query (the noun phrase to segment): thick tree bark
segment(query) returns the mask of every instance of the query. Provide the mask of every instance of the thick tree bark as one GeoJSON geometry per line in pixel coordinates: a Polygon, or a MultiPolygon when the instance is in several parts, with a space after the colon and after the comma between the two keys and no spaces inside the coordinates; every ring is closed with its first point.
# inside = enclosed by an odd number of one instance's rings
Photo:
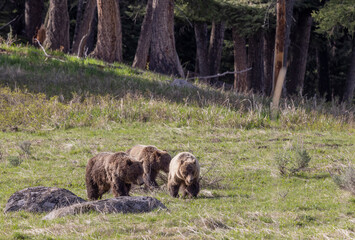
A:
{"type": "Polygon", "coordinates": [[[312,18],[309,12],[305,14],[301,14],[298,18],[295,34],[295,38],[292,47],[292,55],[290,61],[291,63],[289,67],[289,80],[287,83],[287,90],[289,94],[298,94],[302,95],[302,92],[304,83],[304,79],[306,71],[308,52],[310,38],[312,23],[312,18]]]}
{"type": "Polygon", "coordinates": [[[274,53],[275,33],[273,32],[264,32],[264,37],[263,35],[264,40],[263,49],[264,55],[263,59],[264,65],[264,90],[266,95],[270,96],[272,92],[273,82],[273,71],[274,53]]]}
{"type": "MultiPolygon", "coordinates": [[[[331,95],[330,81],[329,74],[329,56],[326,44],[323,43],[323,46],[317,46],[316,52],[317,58],[317,69],[319,82],[318,83],[318,89],[321,97],[326,97],[327,101],[330,101],[332,96],[331,95]]],[[[326,41],[326,39],[323,40],[326,41]]]]}
{"type": "Polygon", "coordinates": [[[285,40],[286,32],[286,5],[285,0],[277,0],[277,23],[276,27],[275,44],[274,62],[273,79],[273,88],[272,92],[274,92],[274,88],[275,88],[278,76],[281,69],[284,65],[284,61],[283,63],[284,57],[285,40]]]}
{"type": "Polygon", "coordinates": [[[178,75],[184,78],[184,73],[179,59],[176,51],[174,33],[174,0],[153,0],[153,12],[152,35],[151,47],[150,56],[150,69],[156,72],[167,74],[178,75]]]}
{"type": "Polygon", "coordinates": [[[351,58],[351,63],[349,67],[346,83],[346,87],[344,93],[344,98],[343,96],[344,101],[351,102],[352,102],[353,96],[354,96],[355,80],[355,34],[353,34],[353,42],[351,58]]]}
{"type": "Polygon", "coordinates": [[[153,12],[153,8],[152,10],[153,4],[153,0],[148,0],[146,10],[146,12],[141,28],[140,36],[138,42],[137,48],[134,60],[132,66],[137,68],[144,69],[146,68],[151,42],[152,36],[152,30],[153,12]]]}
{"type": "Polygon", "coordinates": [[[209,69],[208,56],[208,36],[207,23],[203,23],[199,22],[194,24],[195,35],[196,43],[196,60],[197,58],[196,64],[198,72],[200,76],[208,76],[210,73],[209,69]]]}
{"type": "MultiPolygon", "coordinates": [[[[215,23],[217,22],[213,21],[212,26],[211,32],[210,39],[208,54],[210,73],[212,75],[214,75],[218,73],[220,65],[222,53],[224,37],[225,27],[225,23],[223,22],[215,23]]],[[[212,78],[214,79],[210,79],[210,80],[212,84],[218,81],[218,78],[212,78]]]]}
{"type": "Polygon", "coordinates": [[[90,34],[91,26],[92,23],[94,18],[94,15],[96,7],[96,0],[87,0],[85,5],[83,0],[78,1],[83,5],[79,8],[78,6],[78,11],[77,15],[75,31],[73,39],[72,51],[75,55],[76,54],[81,57],[83,53],[82,49],[86,46],[87,40],[90,34]],[[81,48],[79,53],[79,51],[79,46],[81,46],[81,48]]]}
{"type": "MultiPolygon", "coordinates": [[[[232,29],[234,48],[234,71],[239,71],[243,70],[247,68],[247,55],[246,42],[244,38],[240,36],[236,27],[233,27],[232,29]]],[[[248,73],[244,71],[244,73],[235,74],[234,79],[234,89],[238,91],[239,92],[245,92],[249,90],[250,86],[251,85],[247,82],[248,78],[247,77],[248,73]]]]}
{"type": "Polygon", "coordinates": [[[59,0],[50,0],[50,4],[48,18],[48,22],[46,28],[46,39],[44,42],[44,46],[53,50],[61,50],[64,52],[68,52],[70,43],[69,42],[69,15],[68,10],[67,1],[59,0]]]}
{"type": "Polygon", "coordinates": [[[118,2],[115,0],[97,0],[98,18],[98,25],[97,42],[95,50],[91,54],[92,56],[103,60],[107,62],[112,62],[116,61],[121,62],[122,60],[122,34],[118,2]]]}
{"type": "Polygon", "coordinates": [[[44,4],[43,0],[26,0],[25,3],[25,26],[26,36],[28,40],[30,40],[35,36],[36,32],[40,27],[42,22],[42,13],[44,8],[44,4]]]}
{"type": "Polygon", "coordinates": [[[254,90],[253,91],[257,93],[261,93],[264,92],[264,78],[263,57],[263,32],[264,31],[260,30],[254,34],[249,40],[248,62],[249,67],[253,68],[248,72],[248,81],[250,84],[250,88],[254,90]]]}

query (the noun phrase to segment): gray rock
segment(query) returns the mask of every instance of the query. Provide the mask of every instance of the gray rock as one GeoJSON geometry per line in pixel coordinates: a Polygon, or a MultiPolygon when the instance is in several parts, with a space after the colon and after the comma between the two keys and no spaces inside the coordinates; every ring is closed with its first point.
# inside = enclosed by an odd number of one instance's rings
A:
{"type": "Polygon", "coordinates": [[[86,213],[92,211],[103,213],[138,213],[149,212],[155,209],[167,209],[165,205],[158,200],[154,198],[145,196],[132,197],[128,196],[122,196],[120,197],[102,200],[88,202],[75,204],[70,206],[55,210],[51,212],[41,219],[46,220],[50,220],[68,215],[72,215],[86,213]]]}
{"type": "Polygon", "coordinates": [[[68,190],[59,188],[38,186],[39,187],[32,187],[24,189],[14,193],[9,199],[5,207],[4,212],[18,211],[22,210],[32,212],[49,212],[53,210],[71,205],[76,203],[80,203],[85,202],[85,200],[77,196],[68,190]]]}

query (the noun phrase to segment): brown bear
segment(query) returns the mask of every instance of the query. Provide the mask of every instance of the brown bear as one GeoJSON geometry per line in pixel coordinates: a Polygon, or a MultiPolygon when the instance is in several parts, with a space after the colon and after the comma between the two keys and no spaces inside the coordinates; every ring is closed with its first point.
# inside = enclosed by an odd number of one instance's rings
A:
{"type": "Polygon", "coordinates": [[[196,197],[199,192],[200,188],[199,182],[200,180],[200,167],[198,161],[194,155],[188,152],[182,152],[177,155],[171,160],[169,168],[168,183],[168,189],[172,197],[178,197],[179,188],[181,189],[183,198],[188,194],[190,198],[192,197],[196,197]]]}
{"type": "Polygon", "coordinates": [[[142,162],[144,171],[143,177],[145,184],[147,188],[153,187],[157,188],[158,186],[156,179],[159,171],[161,170],[167,173],[169,172],[169,165],[171,160],[171,156],[165,151],[160,150],[154,146],[137,145],[126,151],[130,156],[135,158],[139,161],[142,162]]]}
{"type": "Polygon", "coordinates": [[[100,153],[89,160],[86,169],[86,181],[87,195],[90,200],[94,200],[101,199],[103,194],[107,192],[111,189],[115,197],[120,196],[129,196],[129,192],[132,184],[138,184],[140,185],[144,183],[142,175],[143,175],[143,169],[142,164],[131,157],[124,152],[119,152],[115,153],[100,153]]]}

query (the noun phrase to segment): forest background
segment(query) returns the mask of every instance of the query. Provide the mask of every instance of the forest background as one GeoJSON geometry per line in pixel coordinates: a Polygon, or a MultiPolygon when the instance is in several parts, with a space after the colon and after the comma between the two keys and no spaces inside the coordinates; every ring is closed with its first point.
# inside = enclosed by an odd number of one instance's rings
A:
{"type": "MultiPolygon", "coordinates": [[[[302,239],[355,239],[355,233],[355,147],[353,90],[354,84],[354,0],[306,0],[270,1],[194,0],[186,1],[150,0],[146,1],[84,0],[71,1],[55,0],[1,0],[0,8],[0,209],[4,209],[11,195],[24,188],[39,186],[65,188],[86,200],[85,167],[89,159],[99,152],[124,151],[137,144],[150,144],[166,150],[173,156],[183,151],[189,151],[198,158],[201,168],[201,191],[196,199],[171,198],[166,189],[166,174],[158,177],[159,189],[147,191],[137,185],[132,188],[131,196],[150,196],[159,199],[169,210],[138,214],[112,214],[90,213],[64,217],[49,221],[41,219],[45,214],[22,211],[9,213],[0,212],[0,239],[302,239]],[[289,67],[278,111],[273,112],[270,106],[273,87],[273,55],[277,40],[285,42],[278,45],[288,57],[276,58],[289,67]],[[173,85],[174,78],[187,78],[190,84],[185,87],[173,85]],[[245,70],[244,73],[203,78],[207,75],[245,70]],[[283,35],[275,34],[281,16],[285,26],[283,35]]],[[[103,198],[113,198],[111,192],[103,198]]]]}
{"type": "MultiPolygon", "coordinates": [[[[0,33],[5,39],[11,28],[12,32],[21,42],[38,45],[33,39],[42,25],[47,38],[44,46],[51,49],[57,49],[74,54],[89,55],[111,62],[120,61],[139,68],[152,70],[157,72],[185,77],[207,76],[232,71],[251,70],[238,74],[230,74],[215,78],[201,79],[218,87],[224,86],[228,89],[234,88],[240,92],[251,92],[271,95],[273,88],[273,74],[276,20],[276,1],[258,0],[251,1],[239,0],[183,0],[162,2],[137,0],[133,1],[101,1],[109,7],[103,8],[102,23],[108,29],[118,29],[107,35],[100,35],[104,40],[97,39],[98,19],[96,1],[91,0],[61,1],[51,1],[52,9],[49,1],[39,0],[18,1],[4,0],[0,6],[1,19],[0,33]],[[163,41],[170,54],[164,54],[164,60],[158,60],[159,48],[163,41]],[[111,49],[101,50],[96,46],[96,42],[111,49]],[[114,44],[109,44],[109,38],[118,39],[114,44]],[[77,53],[81,40],[83,40],[81,53],[77,53]],[[156,7],[152,10],[153,4],[161,7],[156,7]],[[163,22],[167,24],[158,25],[163,22]]],[[[355,13],[353,0],[288,0],[286,4],[286,31],[284,36],[284,66],[289,67],[282,96],[299,95],[307,97],[325,97],[328,101],[332,99],[351,100],[353,96],[355,77],[354,28],[355,24],[355,13]]]]}

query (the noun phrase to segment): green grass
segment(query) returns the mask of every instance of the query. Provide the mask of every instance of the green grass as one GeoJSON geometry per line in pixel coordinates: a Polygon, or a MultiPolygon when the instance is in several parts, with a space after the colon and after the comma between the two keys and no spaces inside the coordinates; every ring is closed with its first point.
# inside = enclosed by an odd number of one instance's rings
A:
{"type": "MultiPolygon", "coordinates": [[[[65,188],[86,199],[84,178],[86,162],[94,154],[101,151],[121,151],[139,143],[156,145],[174,155],[181,151],[192,151],[201,162],[202,190],[212,192],[212,198],[203,192],[197,200],[174,199],[168,196],[165,185],[160,191],[148,193],[136,188],[131,194],[136,195],[149,195],[157,198],[169,208],[169,212],[162,211],[145,214],[112,214],[107,215],[93,214],[66,217],[52,221],[42,221],[43,214],[34,214],[22,212],[0,215],[1,235],[8,239],[18,234],[41,240],[48,237],[58,239],[89,238],[113,238],[121,236],[127,238],[189,238],[219,238],[320,238],[327,237],[336,239],[350,236],[355,237],[352,224],[354,220],[355,200],[350,194],[338,188],[329,175],[328,170],[334,168],[340,163],[353,162],[355,134],[331,131],[327,132],[300,131],[296,132],[265,130],[243,130],[227,128],[212,128],[203,126],[191,128],[187,127],[175,128],[164,125],[147,123],[113,124],[110,129],[82,128],[38,132],[0,133],[2,158],[0,163],[1,183],[0,208],[3,209],[9,196],[16,191],[31,186],[53,186],[65,188]],[[292,177],[283,177],[279,174],[274,153],[289,142],[297,142],[301,138],[312,159],[306,172],[292,177]],[[31,156],[25,155],[18,145],[26,140],[31,142],[31,156]],[[23,162],[18,166],[12,166],[6,158],[10,156],[22,156],[23,162]]],[[[105,198],[113,197],[109,193],[105,198]]]]}
{"type": "MultiPolygon", "coordinates": [[[[66,62],[45,58],[39,50],[26,47],[12,47],[0,45],[0,114],[0,138],[0,210],[4,208],[9,197],[16,191],[33,186],[46,186],[66,188],[86,200],[86,192],[84,178],[87,160],[97,153],[104,151],[124,151],[136,144],[151,144],[168,151],[173,156],[182,151],[191,151],[200,160],[202,192],[196,200],[170,198],[162,181],[158,179],[163,186],[157,192],[146,192],[136,186],[132,191],[133,196],[146,195],[156,197],[168,207],[169,211],[158,211],[142,214],[100,214],[94,213],[65,217],[50,221],[40,220],[45,215],[24,212],[0,213],[0,239],[237,239],[346,239],[355,238],[355,197],[337,186],[328,173],[350,163],[355,164],[355,135],[352,106],[341,106],[319,100],[296,99],[283,101],[277,120],[269,119],[269,98],[257,96],[248,96],[215,90],[199,84],[199,90],[177,89],[169,86],[170,78],[136,70],[121,64],[102,67],[104,63],[91,59],[81,60],[59,53],[49,53],[66,62]],[[281,176],[276,160],[278,152],[300,143],[311,159],[307,168],[293,175],[281,176]]],[[[110,198],[113,194],[106,194],[103,198],[110,198]]]]}
{"type": "Polygon", "coordinates": [[[23,47],[7,46],[4,44],[0,46],[0,81],[0,125],[3,130],[16,129],[29,130],[52,129],[91,126],[101,127],[111,123],[136,122],[150,122],[170,124],[177,126],[196,126],[202,122],[211,126],[252,129],[256,128],[301,129],[313,129],[317,130],[334,129],[344,130],[354,128],[354,110],[349,106],[341,106],[315,99],[298,99],[286,100],[281,103],[280,113],[273,122],[270,118],[270,99],[265,97],[256,95],[244,95],[212,89],[205,85],[198,84],[199,89],[183,89],[169,86],[170,78],[134,69],[122,64],[114,64],[108,65],[93,59],[79,59],[56,52],[52,53],[56,58],[45,58],[40,50],[29,47],[23,47]]]}

